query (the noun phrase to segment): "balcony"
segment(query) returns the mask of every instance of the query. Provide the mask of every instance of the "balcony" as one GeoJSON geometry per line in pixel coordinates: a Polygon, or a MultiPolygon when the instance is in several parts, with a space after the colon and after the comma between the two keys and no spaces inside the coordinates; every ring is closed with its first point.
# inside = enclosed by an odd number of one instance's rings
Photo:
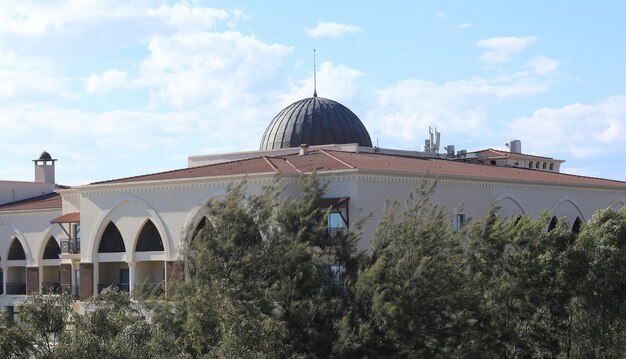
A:
{"type": "Polygon", "coordinates": [[[80,254],[80,242],[74,239],[62,239],[61,242],[61,253],[64,254],[80,254]]]}
{"type": "Polygon", "coordinates": [[[22,282],[7,282],[6,285],[6,294],[11,295],[25,295],[26,293],[26,283],[22,282]]]}

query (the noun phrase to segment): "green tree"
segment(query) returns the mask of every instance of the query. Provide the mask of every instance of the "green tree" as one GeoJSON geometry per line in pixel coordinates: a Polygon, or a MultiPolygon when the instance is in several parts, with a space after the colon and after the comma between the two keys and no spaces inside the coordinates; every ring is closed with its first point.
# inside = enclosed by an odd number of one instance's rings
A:
{"type": "Polygon", "coordinates": [[[626,350],[626,207],[620,210],[606,209],[597,212],[583,228],[578,238],[570,264],[571,271],[576,277],[577,296],[572,304],[574,330],[571,347],[571,357],[622,358],[626,350]]]}
{"type": "Polygon", "coordinates": [[[157,325],[171,332],[161,334],[193,357],[208,355],[227,357],[236,352],[239,357],[330,357],[336,334],[336,319],[345,308],[351,272],[355,272],[358,261],[356,251],[357,236],[354,232],[338,233],[329,239],[326,221],[328,213],[320,208],[321,199],[328,187],[315,175],[300,178],[300,195],[296,198],[281,198],[277,181],[258,195],[250,196],[245,195],[245,184],[231,187],[223,200],[207,203],[207,210],[210,221],[204,229],[188,246],[186,261],[190,279],[185,289],[180,291],[193,300],[183,299],[156,315],[164,320],[176,313],[184,315],[185,319],[177,326],[157,325]],[[330,268],[340,268],[341,281],[337,283],[330,268]]]}
{"type": "Polygon", "coordinates": [[[62,358],[92,358],[97,359],[122,358],[153,358],[154,354],[151,343],[152,336],[150,328],[144,317],[137,307],[131,302],[128,294],[112,289],[107,289],[100,294],[94,297],[88,304],[84,314],[72,313],[71,322],[64,323],[72,330],[66,330],[62,336],[54,352],[55,357],[62,358]]]}
{"type": "Polygon", "coordinates": [[[470,323],[467,308],[468,297],[465,288],[466,278],[462,263],[461,233],[453,231],[448,215],[440,208],[429,201],[432,189],[423,186],[409,199],[405,212],[397,202],[380,223],[371,245],[371,258],[358,275],[352,308],[340,322],[341,335],[336,347],[338,354],[344,357],[384,357],[403,358],[426,357],[453,357],[465,351],[466,332],[470,323]]]}

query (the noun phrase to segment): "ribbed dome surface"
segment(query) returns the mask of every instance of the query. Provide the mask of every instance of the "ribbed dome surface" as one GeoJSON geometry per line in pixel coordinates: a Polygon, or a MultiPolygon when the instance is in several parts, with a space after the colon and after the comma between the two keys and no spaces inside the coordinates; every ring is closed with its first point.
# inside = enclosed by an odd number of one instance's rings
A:
{"type": "Polygon", "coordinates": [[[351,110],[339,103],[329,99],[317,97],[311,97],[296,102],[288,106],[275,116],[267,128],[263,136],[260,147],[261,150],[266,150],[295,147],[305,144],[310,145],[357,143],[361,146],[372,147],[371,139],[367,130],[359,119],[351,110]]]}

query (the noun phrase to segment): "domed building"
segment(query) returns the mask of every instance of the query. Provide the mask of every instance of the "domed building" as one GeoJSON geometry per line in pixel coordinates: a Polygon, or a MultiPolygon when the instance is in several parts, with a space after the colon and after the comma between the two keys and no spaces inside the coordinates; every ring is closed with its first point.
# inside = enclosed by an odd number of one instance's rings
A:
{"type": "Polygon", "coordinates": [[[304,144],[311,146],[333,144],[355,143],[363,147],[372,147],[370,135],[360,119],[347,107],[335,101],[319,97],[315,96],[292,103],[277,114],[269,124],[261,140],[260,151],[297,147],[304,144]]]}
{"type": "Polygon", "coordinates": [[[574,232],[599,209],[607,207],[620,208],[626,204],[626,182],[559,173],[562,160],[522,153],[520,140],[512,140],[508,151],[489,149],[472,152],[456,151],[452,145],[446,146],[444,154],[439,151],[439,133],[430,131],[423,149],[407,150],[372,147],[370,136],[358,116],[341,103],[314,95],[283,108],[269,123],[257,151],[190,156],[185,168],[93,183],[71,188],[55,185],[55,159],[45,151],[35,161],[35,181],[0,181],[0,309],[12,314],[17,304],[33,293],[56,293],[62,289],[71,293],[82,303],[109,286],[133,293],[157,289],[167,293],[174,282],[184,280],[183,249],[185,241],[204,227],[208,220],[206,202],[221,199],[233,184],[245,181],[247,194],[258,194],[267,186],[281,182],[281,196],[296,198],[300,195],[298,181],[301,176],[315,172],[328,186],[328,191],[319,205],[328,211],[328,233],[347,229],[367,214],[367,219],[362,225],[358,249],[367,251],[389,201],[404,201],[415,188],[426,183],[438,183],[430,199],[448,214],[452,225],[459,229],[466,222],[481,216],[494,206],[500,207],[502,216],[538,215],[548,209],[554,216],[546,231],[564,217],[574,232]]]}

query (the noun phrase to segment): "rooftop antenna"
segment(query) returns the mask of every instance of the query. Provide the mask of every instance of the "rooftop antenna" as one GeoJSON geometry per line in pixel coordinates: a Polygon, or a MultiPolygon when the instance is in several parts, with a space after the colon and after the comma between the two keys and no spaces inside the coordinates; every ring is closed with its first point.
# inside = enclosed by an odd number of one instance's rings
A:
{"type": "Polygon", "coordinates": [[[313,96],[316,97],[317,97],[316,84],[316,51],[314,48],[314,91],[313,96]]]}

